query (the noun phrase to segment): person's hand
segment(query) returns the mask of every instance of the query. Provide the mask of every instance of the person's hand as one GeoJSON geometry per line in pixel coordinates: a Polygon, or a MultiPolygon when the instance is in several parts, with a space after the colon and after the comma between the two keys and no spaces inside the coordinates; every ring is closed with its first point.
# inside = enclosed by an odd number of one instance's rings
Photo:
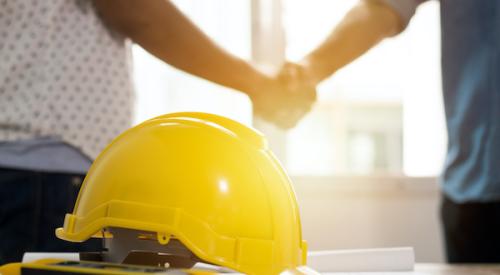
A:
{"type": "Polygon", "coordinates": [[[279,73],[263,82],[256,85],[256,92],[252,94],[251,98],[253,102],[254,114],[268,121],[281,128],[286,129],[294,127],[304,115],[308,113],[316,99],[316,91],[315,86],[309,78],[305,70],[301,65],[290,63],[286,63],[281,69],[279,73]]]}
{"type": "Polygon", "coordinates": [[[287,62],[282,67],[278,74],[278,78],[285,87],[286,95],[289,99],[291,105],[283,106],[282,112],[277,112],[284,117],[276,119],[283,123],[286,128],[294,127],[311,109],[317,98],[317,96],[315,84],[304,66],[294,63],[287,62]]]}

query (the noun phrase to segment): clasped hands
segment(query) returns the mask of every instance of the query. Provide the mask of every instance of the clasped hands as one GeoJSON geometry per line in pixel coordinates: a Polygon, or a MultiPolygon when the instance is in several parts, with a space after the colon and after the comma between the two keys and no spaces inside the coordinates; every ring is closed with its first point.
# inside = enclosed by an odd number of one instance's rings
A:
{"type": "Polygon", "coordinates": [[[270,81],[258,88],[258,92],[251,96],[255,115],[283,129],[289,129],[297,125],[300,119],[308,113],[311,109],[316,100],[316,85],[308,74],[304,66],[293,63],[285,63],[278,73],[270,77],[270,81]]]}

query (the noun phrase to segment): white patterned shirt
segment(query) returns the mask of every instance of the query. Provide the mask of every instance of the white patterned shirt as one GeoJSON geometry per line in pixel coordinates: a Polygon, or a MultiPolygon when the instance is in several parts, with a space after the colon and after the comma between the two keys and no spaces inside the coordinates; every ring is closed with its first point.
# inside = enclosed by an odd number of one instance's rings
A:
{"type": "Polygon", "coordinates": [[[105,26],[96,13],[90,0],[0,0],[0,142],[13,142],[27,140],[51,138],[60,140],[78,149],[92,159],[117,135],[131,126],[133,107],[133,88],[131,76],[130,47],[128,40],[105,26]]]}

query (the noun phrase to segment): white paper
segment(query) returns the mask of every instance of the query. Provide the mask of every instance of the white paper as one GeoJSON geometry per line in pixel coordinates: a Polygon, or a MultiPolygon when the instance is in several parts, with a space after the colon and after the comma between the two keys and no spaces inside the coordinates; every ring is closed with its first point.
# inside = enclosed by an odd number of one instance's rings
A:
{"type": "Polygon", "coordinates": [[[308,254],[308,261],[307,265],[318,272],[377,272],[412,271],[414,268],[415,257],[413,248],[409,247],[403,247],[401,248],[362,249],[356,250],[343,250],[313,251],[308,254]]]}
{"type": "Polygon", "coordinates": [[[22,261],[23,263],[32,262],[38,260],[50,258],[51,259],[56,259],[67,260],[76,261],[80,260],[79,253],[62,253],[30,252],[26,252],[28,253],[24,253],[22,261]]]}

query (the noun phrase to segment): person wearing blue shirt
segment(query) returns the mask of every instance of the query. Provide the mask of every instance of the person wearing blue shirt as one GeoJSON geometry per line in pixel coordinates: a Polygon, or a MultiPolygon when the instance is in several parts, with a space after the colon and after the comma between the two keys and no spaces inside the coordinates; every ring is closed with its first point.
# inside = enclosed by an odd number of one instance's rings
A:
{"type": "MultiPolygon", "coordinates": [[[[448,147],[445,167],[441,177],[443,199],[441,211],[448,262],[455,263],[473,262],[478,263],[500,262],[500,70],[500,1],[476,0],[441,0],[442,65],[443,93],[448,135],[448,147]]],[[[405,29],[421,0],[365,0],[359,2],[345,17],[321,45],[316,48],[297,64],[286,65],[300,71],[302,80],[318,83],[358,57],[385,38],[396,35],[405,29]]]]}

